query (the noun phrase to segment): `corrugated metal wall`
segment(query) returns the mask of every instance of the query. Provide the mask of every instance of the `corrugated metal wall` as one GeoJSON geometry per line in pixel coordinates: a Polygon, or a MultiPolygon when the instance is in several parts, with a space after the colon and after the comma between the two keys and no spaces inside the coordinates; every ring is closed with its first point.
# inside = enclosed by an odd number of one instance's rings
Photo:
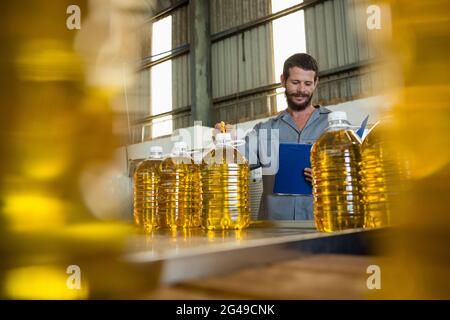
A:
{"type": "Polygon", "coordinates": [[[222,102],[216,103],[214,105],[214,113],[217,121],[224,121],[230,123],[238,123],[253,120],[257,118],[269,116],[276,112],[276,99],[274,90],[269,90],[264,92],[247,96],[241,99],[237,98],[222,102]]]}
{"type": "MultiPolygon", "coordinates": [[[[128,116],[131,127],[131,132],[130,143],[136,143],[141,141],[142,125],[132,125],[136,122],[151,115],[150,102],[150,85],[151,87],[150,69],[143,69],[136,73],[133,78],[125,79],[126,89],[126,98],[124,103],[127,103],[128,116]]],[[[145,58],[151,57],[151,36],[152,32],[151,21],[148,20],[138,28],[137,35],[140,42],[140,55],[143,62],[145,58]]]]}
{"type": "MultiPolygon", "coordinates": [[[[274,75],[272,41],[272,27],[269,23],[219,41],[212,44],[212,91],[213,99],[236,94],[236,99],[222,103],[214,103],[214,110],[215,121],[223,120],[230,122],[244,121],[267,113],[267,102],[264,94],[255,96],[253,100],[246,104],[239,100],[239,93],[248,90],[268,85],[273,82],[274,75]]],[[[248,0],[244,1],[232,0],[212,0],[210,4],[211,20],[211,33],[216,34],[222,31],[230,29],[266,16],[270,14],[270,0],[248,0]]]]}
{"type": "Polygon", "coordinates": [[[172,94],[172,110],[176,110],[183,107],[189,106],[191,103],[191,96],[190,73],[190,54],[186,54],[176,58],[172,60],[172,87],[173,85],[172,94]]]}
{"type": "MultiPolygon", "coordinates": [[[[191,94],[190,71],[190,54],[188,53],[173,59],[172,62],[172,110],[176,110],[191,105],[191,94]]],[[[176,49],[183,45],[187,45],[190,41],[189,22],[189,6],[187,5],[176,10],[172,15],[172,48],[176,49]]],[[[190,111],[187,111],[173,116],[173,130],[191,125],[190,111]]]]}
{"type": "Polygon", "coordinates": [[[270,0],[210,0],[210,10],[211,14],[210,19],[210,23],[211,33],[213,34],[232,28],[268,15],[270,12],[270,0]]]}
{"type": "MultiPolygon", "coordinates": [[[[363,67],[367,62],[382,57],[379,31],[367,29],[366,24],[367,15],[366,10],[371,3],[366,0],[328,0],[305,9],[305,25],[307,52],[318,59],[321,71],[331,75],[322,75],[315,99],[319,104],[327,105],[378,94],[383,88],[383,73],[378,72],[379,67],[375,65],[363,67]],[[353,65],[351,69],[346,67],[353,65]]],[[[242,35],[234,36],[212,45],[212,70],[213,98],[227,96],[273,83],[273,58],[271,21],[265,25],[244,32],[245,45],[243,45],[242,35]],[[243,63],[242,48],[245,48],[245,58],[247,63],[243,63]],[[247,36],[249,32],[253,37],[247,36]]],[[[240,2],[221,0],[213,0],[210,7],[217,12],[212,18],[212,30],[219,32],[247,22],[243,17],[248,17],[248,12],[253,12],[250,21],[268,15],[270,11],[270,1],[244,1],[240,2]]],[[[234,123],[267,116],[276,111],[275,103],[266,104],[272,100],[263,98],[275,91],[267,91],[260,94],[221,102],[214,104],[216,120],[224,120],[234,123]]]]}
{"type": "MultiPolygon", "coordinates": [[[[149,69],[144,69],[138,72],[137,72],[133,79],[126,79],[128,100],[128,107],[130,110],[130,120],[135,121],[150,116],[150,81],[151,81],[149,69]]],[[[147,22],[141,26],[139,32],[139,37],[141,40],[140,48],[141,54],[141,58],[143,59],[151,55],[151,22],[147,22]]]]}
{"type": "MultiPolygon", "coordinates": [[[[366,28],[367,6],[371,4],[368,0],[328,0],[305,9],[306,46],[308,52],[319,60],[322,74],[316,96],[318,102],[325,105],[376,94],[380,91],[384,81],[375,66],[361,68],[357,65],[381,57],[380,46],[376,46],[378,33],[366,28]]],[[[262,25],[213,43],[211,48],[212,70],[211,79],[215,121],[222,120],[233,123],[245,121],[267,116],[276,112],[276,108],[273,89],[256,92],[251,95],[241,96],[242,92],[274,84],[273,43],[272,22],[262,25]]],[[[271,0],[210,0],[210,20],[211,34],[215,35],[271,14],[271,0]]],[[[173,115],[173,129],[192,125],[188,108],[191,104],[190,65],[190,53],[172,59],[172,73],[173,111],[184,110],[173,115]]],[[[189,4],[175,10],[172,14],[172,48],[179,48],[189,44],[189,4]]],[[[132,107],[135,113],[133,120],[150,115],[150,70],[142,70],[140,85],[136,92],[140,97],[132,107]]],[[[142,57],[149,57],[151,50],[151,22],[142,28],[142,57]]],[[[160,6],[165,6],[171,1],[161,1],[160,6]]]]}
{"type": "MultiPolygon", "coordinates": [[[[382,57],[381,46],[377,46],[379,34],[376,30],[368,30],[366,23],[367,16],[366,9],[372,3],[366,0],[330,0],[305,9],[305,20],[307,52],[318,59],[321,71],[325,72],[338,68],[344,68],[349,65],[362,63],[382,57]]],[[[317,94],[318,102],[322,104],[331,104],[377,93],[376,90],[380,90],[380,73],[376,72],[376,66],[363,70],[340,71],[338,75],[326,76],[321,77],[317,94]]]]}
{"type": "MultiPolygon", "coordinates": [[[[188,53],[172,59],[172,110],[176,111],[181,108],[189,107],[191,103],[190,68],[190,55],[188,53]]],[[[147,117],[151,116],[151,101],[150,96],[151,92],[151,68],[145,68],[139,72],[137,84],[127,92],[129,96],[137,95],[138,97],[129,99],[131,111],[131,122],[135,122],[147,117]]],[[[175,49],[188,45],[190,40],[189,27],[189,6],[183,6],[173,12],[172,17],[172,48],[175,49]]],[[[152,21],[149,21],[140,28],[141,46],[141,51],[142,61],[146,62],[150,61],[151,51],[151,41],[152,21]]],[[[190,124],[190,111],[186,111],[173,116],[173,130],[191,125],[190,124]]],[[[132,129],[133,133],[132,143],[140,142],[142,137],[142,124],[138,124],[132,129]]],[[[151,124],[146,124],[145,133],[145,139],[151,138],[151,124]]],[[[170,2],[166,2],[158,5],[160,7],[166,7],[170,6],[170,2]]]]}
{"type": "Polygon", "coordinates": [[[190,111],[187,111],[173,116],[173,126],[174,130],[181,128],[190,127],[188,126],[193,126],[192,120],[191,119],[191,115],[190,111]]]}
{"type": "Polygon", "coordinates": [[[140,27],[139,32],[141,55],[142,59],[143,59],[150,56],[151,54],[151,45],[152,29],[152,25],[150,21],[147,21],[140,27]]]}
{"type": "Polygon", "coordinates": [[[182,45],[190,43],[189,20],[189,5],[180,8],[173,12],[172,17],[172,48],[176,48],[182,45]]]}
{"type": "Polygon", "coordinates": [[[273,65],[271,28],[270,24],[262,26],[232,37],[220,41],[213,44],[211,49],[212,53],[212,88],[213,98],[221,97],[271,84],[273,81],[273,65]]]}
{"type": "Polygon", "coordinates": [[[350,64],[376,58],[380,56],[380,48],[373,46],[369,43],[369,35],[376,35],[377,33],[369,30],[366,26],[366,9],[371,3],[365,0],[332,0],[318,4],[305,10],[305,23],[306,29],[307,51],[318,59],[322,70],[326,70],[344,66],[350,64]]]}

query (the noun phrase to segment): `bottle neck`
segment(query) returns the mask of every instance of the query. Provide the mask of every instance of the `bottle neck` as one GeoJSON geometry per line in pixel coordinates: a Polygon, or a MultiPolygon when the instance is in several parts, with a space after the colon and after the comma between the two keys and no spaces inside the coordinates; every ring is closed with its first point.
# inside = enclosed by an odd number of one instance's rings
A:
{"type": "Polygon", "coordinates": [[[216,147],[224,148],[225,147],[232,147],[231,142],[232,141],[217,141],[216,143],[216,147]]]}
{"type": "Polygon", "coordinates": [[[328,122],[329,125],[327,129],[329,131],[333,131],[345,129],[349,129],[350,127],[350,123],[346,120],[333,120],[328,122]]]}

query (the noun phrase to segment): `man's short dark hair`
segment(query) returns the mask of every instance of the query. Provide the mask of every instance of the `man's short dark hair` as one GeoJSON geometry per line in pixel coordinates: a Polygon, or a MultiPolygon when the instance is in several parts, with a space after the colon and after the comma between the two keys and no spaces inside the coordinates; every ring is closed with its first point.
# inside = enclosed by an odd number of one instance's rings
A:
{"type": "Polygon", "coordinates": [[[289,57],[285,62],[283,68],[283,75],[285,80],[287,80],[289,76],[289,69],[296,67],[309,71],[315,71],[315,76],[314,81],[317,81],[318,77],[319,67],[317,62],[311,55],[304,53],[298,53],[289,57]]]}

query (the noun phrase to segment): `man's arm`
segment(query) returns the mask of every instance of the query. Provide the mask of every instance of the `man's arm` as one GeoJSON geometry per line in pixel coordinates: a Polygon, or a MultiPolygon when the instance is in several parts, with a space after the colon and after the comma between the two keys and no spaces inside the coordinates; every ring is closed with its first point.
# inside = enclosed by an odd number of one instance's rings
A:
{"type": "Polygon", "coordinates": [[[260,159],[259,154],[259,134],[260,124],[258,124],[244,137],[245,143],[243,146],[238,147],[240,152],[244,154],[246,158],[249,162],[250,170],[256,169],[261,167],[260,159]]]}

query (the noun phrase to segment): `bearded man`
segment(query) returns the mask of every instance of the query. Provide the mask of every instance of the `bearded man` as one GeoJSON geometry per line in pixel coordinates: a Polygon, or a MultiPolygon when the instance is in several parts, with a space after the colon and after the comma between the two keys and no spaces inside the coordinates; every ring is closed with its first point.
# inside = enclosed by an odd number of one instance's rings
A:
{"type": "MultiPolygon", "coordinates": [[[[332,111],[320,106],[313,106],[312,101],[313,95],[318,85],[318,74],[319,70],[317,61],[310,55],[303,53],[293,55],[286,60],[283,67],[283,73],[280,77],[281,83],[285,90],[287,108],[276,116],[264,122],[258,123],[249,134],[245,137],[246,143],[241,150],[249,160],[251,170],[262,166],[263,174],[263,192],[259,210],[258,219],[267,220],[313,220],[312,196],[304,195],[295,195],[277,194],[273,192],[276,170],[278,166],[278,153],[273,151],[278,149],[279,143],[292,143],[313,144],[328,127],[328,114],[332,111]]],[[[307,167],[303,173],[305,179],[311,183],[311,169],[307,167]]],[[[220,124],[216,124],[216,129],[220,129],[220,124]]],[[[302,174],[293,172],[293,179],[295,174],[302,174]]],[[[232,129],[231,124],[227,128],[232,129]]]]}

